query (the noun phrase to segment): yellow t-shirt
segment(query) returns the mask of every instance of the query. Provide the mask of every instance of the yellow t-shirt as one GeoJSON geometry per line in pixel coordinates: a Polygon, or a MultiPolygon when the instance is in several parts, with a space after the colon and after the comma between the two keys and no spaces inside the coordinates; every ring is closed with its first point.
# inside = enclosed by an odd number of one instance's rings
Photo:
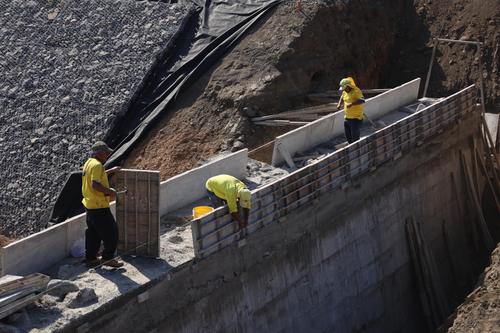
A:
{"type": "Polygon", "coordinates": [[[82,202],[84,206],[88,209],[92,209],[109,208],[109,202],[108,197],[105,196],[104,193],[98,191],[92,188],[92,181],[98,182],[105,187],[109,187],[108,178],[103,165],[101,162],[94,158],[91,158],[86,161],[83,168],[82,187],[83,198],[82,202]]]}
{"type": "Polygon", "coordinates": [[[345,119],[356,119],[363,120],[363,116],[364,106],[363,104],[352,106],[349,108],[346,107],[347,104],[350,104],[360,99],[365,99],[360,89],[355,86],[348,94],[345,90],[342,94],[342,97],[344,104],[345,119]]]}
{"type": "Polygon", "coordinates": [[[238,197],[238,193],[241,189],[245,189],[246,185],[235,177],[228,175],[220,175],[209,178],[206,183],[206,188],[210,191],[214,193],[218,197],[226,201],[229,209],[229,213],[234,213],[238,211],[237,202],[238,197]]]}

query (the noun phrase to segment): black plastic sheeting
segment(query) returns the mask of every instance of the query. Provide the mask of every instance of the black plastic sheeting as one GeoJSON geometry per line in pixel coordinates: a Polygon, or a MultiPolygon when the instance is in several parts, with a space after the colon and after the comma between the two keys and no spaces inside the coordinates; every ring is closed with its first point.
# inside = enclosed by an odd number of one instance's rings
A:
{"type": "MultiPolygon", "coordinates": [[[[148,130],[155,124],[157,119],[168,111],[169,106],[177,99],[178,95],[204,74],[234,46],[242,36],[282,0],[192,0],[197,6],[197,14],[191,17],[179,35],[173,52],[165,55],[163,61],[159,62],[141,91],[131,104],[125,115],[117,121],[105,140],[115,150],[106,163],[106,168],[119,164],[148,130]]],[[[81,188],[81,172],[73,172],[68,178],[56,201],[51,214],[50,222],[59,223],[73,216],[83,212],[81,188]]]]}

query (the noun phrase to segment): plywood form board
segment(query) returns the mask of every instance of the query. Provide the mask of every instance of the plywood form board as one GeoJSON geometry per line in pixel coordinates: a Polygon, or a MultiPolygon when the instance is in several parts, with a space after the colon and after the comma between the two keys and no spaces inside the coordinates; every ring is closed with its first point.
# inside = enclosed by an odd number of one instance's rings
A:
{"type": "MultiPolygon", "coordinates": [[[[397,122],[370,136],[339,150],[319,161],[294,172],[286,177],[253,192],[253,208],[251,212],[248,231],[252,232],[264,225],[269,224],[301,206],[309,203],[322,193],[336,189],[351,178],[370,171],[374,167],[389,160],[399,158],[403,152],[407,151],[416,145],[418,141],[440,133],[448,126],[452,125],[461,116],[474,110],[473,100],[475,89],[471,86],[443,100],[397,122]],[[435,126],[425,126],[424,119],[435,126]],[[403,135],[408,130],[413,134],[403,135]]],[[[236,239],[235,235],[236,231],[230,223],[230,219],[222,223],[229,216],[220,216],[220,211],[218,216],[211,214],[205,216],[202,224],[197,225],[198,221],[194,221],[193,226],[200,231],[194,239],[197,244],[195,253],[198,257],[207,255],[223,247],[232,239],[236,239]]]]}
{"type": "Polygon", "coordinates": [[[115,175],[114,184],[117,191],[126,191],[126,193],[118,194],[116,209],[116,218],[119,230],[118,254],[130,254],[155,257],[159,257],[160,252],[159,231],[160,220],[159,207],[160,179],[160,173],[156,171],[132,170],[122,170],[115,175]]]}

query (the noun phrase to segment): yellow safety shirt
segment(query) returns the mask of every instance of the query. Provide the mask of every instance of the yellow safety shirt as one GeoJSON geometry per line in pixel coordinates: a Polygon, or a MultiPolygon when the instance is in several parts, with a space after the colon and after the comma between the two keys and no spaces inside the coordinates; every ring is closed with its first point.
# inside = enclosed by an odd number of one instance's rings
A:
{"type": "Polygon", "coordinates": [[[218,197],[226,201],[229,209],[229,213],[234,213],[238,211],[237,202],[238,197],[238,193],[241,189],[245,189],[246,185],[235,177],[228,175],[219,175],[210,178],[207,180],[206,185],[207,190],[214,193],[218,197]]]}
{"type": "Polygon", "coordinates": [[[94,158],[91,158],[86,161],[83,168],[82,187],[83,198],[82,202],[84,206],[88,209],[92,209],[109,208],[109,202],[108,198],[103,193],[93,189],[92,185],[92,181],[96,181],[105,187],[109,188],[108,178],[103,165],[100,161],[94,158]]]}
{"type": "Polygon", "coordinates": [[[344,111],[346,119],[356,119],[363,120],[363,116],[364,106],[363,104],[355,105],[348,108],[347,109],[347,105],[352,103],[360,99],[365,99],[361,91],[358,87],[353,87],[351,91],[348,94],[345,90],[342,94],[342,99],[344,103],[344,111]]]}

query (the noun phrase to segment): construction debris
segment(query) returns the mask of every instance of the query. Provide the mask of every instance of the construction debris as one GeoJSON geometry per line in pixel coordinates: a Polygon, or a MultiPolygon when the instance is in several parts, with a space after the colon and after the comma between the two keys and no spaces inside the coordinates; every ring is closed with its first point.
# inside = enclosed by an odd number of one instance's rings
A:
{"type": "Polygon", "coordinates": [[[0,319],[4,318],[29,304],[31,304],[39,298],[41,292],[47,289],[48,282],[51,281],[49,277],[42,274],[36,273],[24,277],[8,275],[1,278],[0,281],[0,319]]]}

